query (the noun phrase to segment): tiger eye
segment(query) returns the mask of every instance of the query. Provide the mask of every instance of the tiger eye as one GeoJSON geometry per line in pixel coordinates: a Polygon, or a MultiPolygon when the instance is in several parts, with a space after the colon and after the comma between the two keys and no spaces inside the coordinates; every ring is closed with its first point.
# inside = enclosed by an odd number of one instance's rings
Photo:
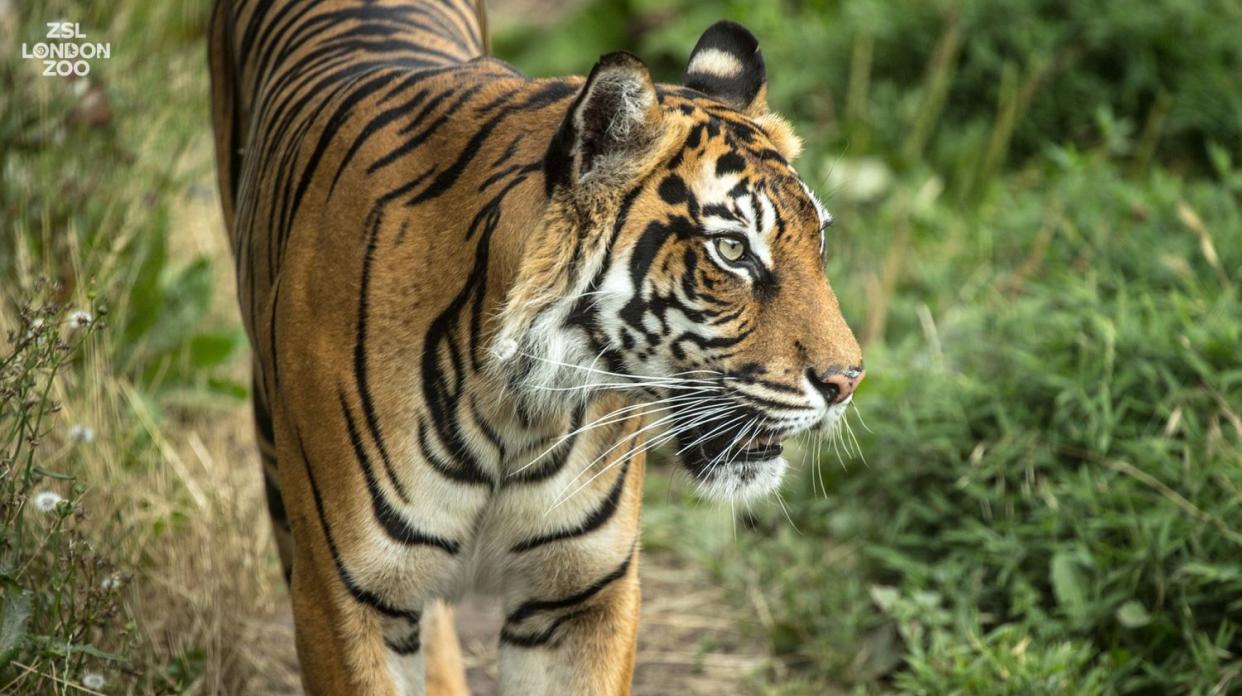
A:
{"type": "Polygon", "coordinates": [[[746,247],[745,243],[736,239],[725,237],[720,237],[715,240],[715,245],[718,252],[724,259],[733,262],[740,260],[744,255],[746,251],[746,247]]]}

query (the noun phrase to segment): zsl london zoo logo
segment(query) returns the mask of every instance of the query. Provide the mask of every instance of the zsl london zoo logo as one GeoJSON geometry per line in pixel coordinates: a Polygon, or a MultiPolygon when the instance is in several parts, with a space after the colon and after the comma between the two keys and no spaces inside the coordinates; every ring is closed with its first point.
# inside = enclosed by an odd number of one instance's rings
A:
{"type": "Polygon", "coordinates": [[[110,43],[80,41],[87,37],[80,29],[78,23],[70,22],[48,22],[47,40],[32,44],[22,43],[22,58],[43,61],[43,75],[68,77],[73,76],[87,76],[91,68],[90,60],[110,58],[111,48],[110,43]]]}

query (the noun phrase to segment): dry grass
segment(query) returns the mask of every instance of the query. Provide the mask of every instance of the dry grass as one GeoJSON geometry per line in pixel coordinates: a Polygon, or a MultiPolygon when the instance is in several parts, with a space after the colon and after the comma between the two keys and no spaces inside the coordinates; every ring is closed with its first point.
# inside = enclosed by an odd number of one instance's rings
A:
{"type": "MultiPolygon", "coordinates": [[[[201,659],[201,672],[190,691],[197,693],[296,693],[300,690],[287,597],[273,546],[248,406],[243,403],[217,408],[186,408],[161,427],[151,423],[151,436],[159,445],[165,465],[125,488],[145,493],[130,504],[129,515],[151,521],[138,527],[159,528],[158,521],[184,517],[186,522],[152,534],[138,546],[141,563],[152,571],[135,586],[131,604],[146,643],[161,663],[201,659]]],[[[216,292],[208,319],[238,323],[231,264],[213,180],[204,176],[185,188],[173,218],[168,248],[175,262],[204,256],[211,259],[216,292]]],[[[191,171],[210,171],[210,134],[203,133],[188,150],[182,166],[191,171]]],[[[244,380],[246,360],[243,354],[234,361],[233,371],[244,380]]],[[[97,480],[115,480],[108,471],[97,480]]]]}
{"type": "MultiPolygon", "coordinates": [[[[135,675],[112,675],[108,682],[144,692],[181,682],[188,693],[291,693],[299,690],[285,591],[272,546],[248,406],[242,402],[211,402],[178,406],[175,398],[158,407],[118,369],[106,334],[86,346],[81,368],[61,374],[51,395],[63,405],[41,455],[40,465],[49,470],[70,472],[88,487],[82,500],[88,536],[125,572],[124,609],[136,628],[131,653],[135,675]],[[96,434],[90,443],[71,445],[66,434],[74,424],[88,425],[96,434]]],[[[236,324],[228,251],[210,177],[203,176],[173,195],[177,200],[168,244],[171,267],[205,255],[213,260],[217,292],[208,320],[236,324]]],[[[31,259],[18,259],[18,282],[6,290],[0,317],[0,332],[16,327],[12,309],[42,272],[31,259]]],[[[179,167],[204,174],[210,171],[210,135],[203,132],[192,144],[179,167]]],[[[75,277],[82,277],[83,254],[73,233],[55,241],[66,245],[75,277]]],[[[26,672],[49,688],[62,677],[32,665],[26,672]]],[[[91,306],[80,285],[61,299],[73,307],[91,306]]],[[[245,377],[245,357],[239,355],[228,368],[237,377],[245,377]]]]}
{"type": "Polygon", "coordinates": [[[181,460],[173,471],[141,483],[150,490],[195,491],[189,520],[168,533],[155,535],[142,548],[143,561],[152,571],[135,584],[131,602],[145,641],[163,661],[202,659],[201,672],[191,691],[197,693],[292,693],[298,691],[298,677],[284,587],[275,561],[257,464],[249,435],[249,420],[243,410],[204,417],[171,430],[179,441],[169,452],[169,462],[181,460]]]}

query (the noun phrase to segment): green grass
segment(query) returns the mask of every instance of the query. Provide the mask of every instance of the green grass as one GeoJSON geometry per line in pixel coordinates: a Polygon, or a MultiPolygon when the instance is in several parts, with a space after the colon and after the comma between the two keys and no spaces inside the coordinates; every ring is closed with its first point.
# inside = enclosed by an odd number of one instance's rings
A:
{"type": "Polygon", "coordinates": [[[758,690],[786,693],[902,691],[912,693],[1229,693],[1242,688],[1242,303],[1242,172],[1228,154],[1237,151],[1239,48],[1215,29],[1239,14],[1238,4],[1169,2],[1130,6],[1083,3],[1062,18],[1039,2],[924,4],[915,8],[869,3],[687,3],[669,12],[645,2],[598,2],[563,27],[597,28],[603,40],[579,30],[523,51],[521,33],[510,40],[516,63],[552,73],[560,60],[583,70],[600,40],[628,45],[672,79],[697,31],[721,14],[743,21],[761,36],[776,108],[792,116],[810,145],[799,165],[837,214],[828,270],[850,321],[864,342],[869,377],[857,396],[852,441],[804,445],[799,474],[784,489],[786,512],[772,503],[749,512],[736,532],[682,498],[667,506],[664,480],[652,484],[645,538],[708,564],[741,604],[763,604],[760,623],[782,668],[756,678],[758,690]]]}
{"type": "MultiPolygon", "coordinates": [[[[653,472],[645,515],[645,545],[701,562],[754,616],[775,657],[747,686],[768,693],[1231,693],[1242,689],[1242,302],[1242,44],[1234,38],[1242,10],[1237,0],[1055,3],[1032,0],[888,3],[871,0],[721,1],[595,0],[548,29],[503,31],[497,52],[532,74],[584,73],[599,54],[626,47],[647,59],[660,79],[675,80],[700,30],[724,15],[758,33],[767,58],[773,107],[792,118],[809,146],[798,166],[836,213],[828,271],[865,349],[868,373],[849,421],[857,440],[802,444],[781,506],[769,502],[737,516],[693,500],[662,471],[653,472]]],[[[203,252],[183,230],[211,175],[203,33],[208,2],[43,0],[0,19],[0,38],[37,41],[51,19],[68,18],[113,46],[113,59],[97,64],[91,78],[107,92],[113,118],[92,127],[73,88],[6,54],[0,62],[0,286],[0,328],[26,335],[25,304],[58,318],[70,308],[109,307],[108,323],[63,359],[32,345],[3,344],[30,368],[7,373],[0,430],[37,436],[5,444],[0,629],[0,689],[41,694],[99,670],[109,692],[264,692],[279,688],[281,635],[259,633],[244,621],[282,601],[272,552],[251,531],[263,525],[256,467],[210,468],[204,450],[226,463],[244,416],[212,426],[237,411],[245,365],[226,287],[231,268],[220,250],[203,252]],[[27,515],[24,501],[47,489],[72,502],[55,515],[27,515]],[[102,594],[89,562],[127,579],[117,594],[102,594]],[[86,422],[99,434],[88,447],[73,441],[70,427],[86,422]],[[58,280],[60,291],[43,292],[39,277],[58,280]],[[74,538],[78,555],[57,564],[74,538]],[[27,397],[52,382],[47,400],[27,397]]]]}
{"type": "Polygon", "coordinates": [[[809,679],[928,693],[1209,692],[1237,687],[1242,613],[1242,420],[1238,271],[1242,263],[1242,225],[1235,195],[1214,182],[1180,182],[1159,172],[1126,180],[1105,157],[1087,155],[994,185],[977,211],[933,205],[927,222],[842,216],[843,235],[865,237],[890,224],[915,226],[902,257],[884,342],[867,346],[869,378],[856,403],[870,431],[857,430],[866,462],[830,457],[787,489],[787,506],[801,534],[789,532],[778,510],[760,514],[773,534],[744,539],[719,569],[724,580],[755,572],[776,618],[770,632],[776,650],[804,668],[809,679]],[[844,545],[849,551],[820,556],[824,545],[844,545]]]}

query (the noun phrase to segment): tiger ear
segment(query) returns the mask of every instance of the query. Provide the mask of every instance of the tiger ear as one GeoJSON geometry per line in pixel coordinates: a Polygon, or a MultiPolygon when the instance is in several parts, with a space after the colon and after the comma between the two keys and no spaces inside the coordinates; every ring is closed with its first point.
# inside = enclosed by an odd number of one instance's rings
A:
{"type": "Polygon", "coordinates": [[[548,193],[558,186],[576,185],[590,179],[600,178],[601,174],[624,176],[631,168],[624,165],[639,159],[658,134],[662,116],[655,88],[647,67],[634,55],[624,52],[603,55],[594,67],[551,142],[544,164],[548,193]]]}
{"type": "Polygon", "coordinates": [[[765,63],[756,38],[751,32],[741,25],[730,21],[720,21],[708,28],[700,38],[691,53],[683,79],[683,84],[752,117],[757,117],[767,113],[766,95],[767,91],[765,63]]]}

